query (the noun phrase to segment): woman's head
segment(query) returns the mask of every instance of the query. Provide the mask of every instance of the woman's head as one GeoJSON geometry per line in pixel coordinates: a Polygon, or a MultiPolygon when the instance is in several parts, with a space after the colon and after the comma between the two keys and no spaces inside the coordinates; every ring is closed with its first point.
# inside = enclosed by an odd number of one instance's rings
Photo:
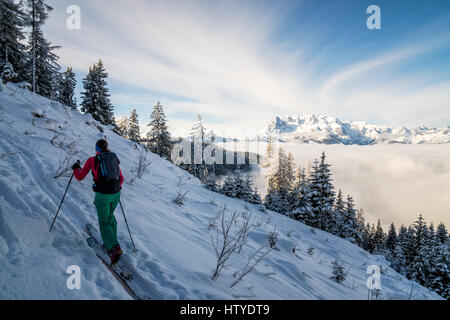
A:
{"type": "Polygon", "coordinates": [[[100,153],[106,152],[110,152],[108,148],[108,142],[106,140],[102,139],[101,139],[97,141],[95,147],[96,151],[100,153]]]}

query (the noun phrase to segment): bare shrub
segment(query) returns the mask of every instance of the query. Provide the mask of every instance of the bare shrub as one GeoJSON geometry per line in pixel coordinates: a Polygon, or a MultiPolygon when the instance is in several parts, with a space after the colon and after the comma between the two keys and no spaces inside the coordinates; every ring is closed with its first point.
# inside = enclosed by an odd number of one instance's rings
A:
{"type": "Polygon", "coordinates": [[[274,231],[270,234],[268,239],[270,248],[276,248],[276,247],[278,240],[278,233],[276,231],[276,226],[274,226],[274,231]]]}
{"type": "Polygon", "coordinates": [[[104,128],[102,126],[98,125],[96,125],[96,128],[102,133],[104,133],[104,128]]]}
{"type": "Polygon", "coordinates": [[[177,191],[177,195],[173,200],[173,202],[179,206],[183,206],[185,198],[189,191],[185,191],[184,193],[181,189],[177,191]]]}
{"type": "Polygon", "coordinates": [[[142,151],[139,156],[138,160],[136,164],[136,177],[140,179],[142,179],[143,176],[147,169],[152,165],[153,161],[154,160],[149,160],[147,159],[148,153],[147,151],[142,151]]]}
{"type": "Polygon", "coordinates": [[[182,187],[185,185],[184,178],[185,180],[185,176],[181,175],[176,177],[178,178],[178,179],[177,186],[177,187],[181,188],[182,187]]]}
{"type": "Polygon", "coordinates": [[[237,216],[235,211],[227,221],[225,218],[225,206],[219,210],[218,216],[222,219],[221,220],[220,228],[216,229],[215,237],[211,236],[211,240],[216,256],[216,266],[213,272],[212,280],[215,280],[219,275],[221,271],[225,264],[231,256],[235,251],[238,244],[238,236],[234,235],[232,231],[232,227],[235,223],[237,216]]]}
{"type": "Polygon", "coordinates": [[[71,165],[74,160],[74,157],[78,155],[79,151],[65,150],[63,149],[60,154],[58,163],[58,167],[54,177],[56,179],[64,175],[71,170],[71,165]]]}
{"type": "Polygon", "coordinates": [[[217,227],[216,222],[215,220],[209,220],[208,229],[209,230],[210,230],[217,227]]]}
{"type": "Polygon", "coordinates": [[[19,152],[7,152],[9,153],[0,154],[0,159],[2,159],[13,155],[20,154],[19,152]]]}
{"type": "Polygon", "coordinates": [[[148,151],[144,150],[142,151],[141,151],[136,162],[135,163],[134,169],[131,170],[132,173],[136,173],[135,174],[129,181],[130,186],[131,185],[135,185],[136,181],[136,179],[142,179],[143,176],[149,167],[152,165],[153,161],[148,159],[148,151]]]}
{"type": "Polygon", "coordinates": [[[37,112],[31,112],[31,115],[36,118],[41,118],[41,119],[46,117],[46,113],[45,111],[41,113],[37,112]]]}
{"type": "Polygon", "coordinates": [[[255,223],[252,219],[252,212],[246,211],[244,212],[243,212],[241,216],[242,218],[240,222],[239,237],[238,242],[239,240],[239,246],[238,253],[241,253],[243,246],[247,243],[249,236],[253,230],[257,227],[258,223],[255,223]]]}
{"type": "Polygon", "coordinates": [[[56,133],[50,141],[50,143],[54,146],[59,148],[63,148],[65,143],[65,140],[61,141],[58,141],[59,135],[60,137],[59,133],[56,133]]]}
{"type": "Polygon", "coordinates": [[[271,252],[273,248],[269,246],[264,252],[263,249],[267,247],[267,244],[265,244],[248,257],[247,263],[237,277],[237,279],[230,285],[231,289],[233,287],[243,280],[243,278],[255,270],[258,264],[271,252]]]}

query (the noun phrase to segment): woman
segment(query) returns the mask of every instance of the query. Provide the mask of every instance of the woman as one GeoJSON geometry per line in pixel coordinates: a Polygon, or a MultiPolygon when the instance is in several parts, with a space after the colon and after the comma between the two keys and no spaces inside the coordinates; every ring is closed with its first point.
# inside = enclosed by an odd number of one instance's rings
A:
{"type": "Polygon", "coordinates": [[[100,231],[104,246],[110,255],[111,259],[111,264],[116,263],[120,258],[123,252],[117,239],[117,222],[114,215],[114,211],[118,204],[120,199],[120,190],[124,179],[119,166],[120,162],[115,154],[108,149],[108,142],[102,139],[97,141],[95,146],[96,156],[89,158],[82,169],[77,161],[72,167],[75,178],[79,181],[83,180],[91,170],[94,182],[93,187],[95,194],[95,206],[97,210],[100,231]]]}

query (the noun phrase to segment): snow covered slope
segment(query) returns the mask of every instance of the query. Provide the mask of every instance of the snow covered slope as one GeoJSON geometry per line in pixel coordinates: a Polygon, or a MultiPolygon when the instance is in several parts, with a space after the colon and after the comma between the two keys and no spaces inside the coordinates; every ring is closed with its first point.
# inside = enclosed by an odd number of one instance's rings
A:
{"type": "Polygon", "coordinates": [[[309,115],[295,115],[291,116],[277,117],[271,121],[268,127],[262,130],[264,136],[270,136],[279,135],[281,140],[286,141],[305,143],[314,142],[328,144],[347,144],[366,145],[379,143],[390,144],[394,143],[411,144],[421,144],[428,143],[435,144],[450,143],[450,126],[442,128],[430,128],[422,126],[415,128],[409,128],[403,127],[395,128],[383,126],[370,125],[364,122],[345,122],[333,117],[309,115]]]}
{"type": "MultiPolygon", "coordinates": [[[[93,155],[95,141],[106,136],[112,150],[118,154],[126,181],[122,193],[122,199],[139,254],[130,254],[130,261],[146,282],[149,294],[156,299],[223,299],[244,298],[269,299],[367,299],[366,276],[367,266],[375,264],[381,265],[383,269],[381,299],[439,299],[438,295],[406,279],[389,268],[383,258],[371,255],[351,243],[272,212],[262,213],[257,207],[207,191],[198,181],[170,163],[151,154],[152,165],[142,179],[130,186],[136,160],[142,149],[111,132],[109,128],[101,126],[90,117],[56,103],[8,84],[0,93],[0,287],[0,299],[130,299],[127,294],[87,245],[84,227],[88,222],[97,225],[90,178],[72,183],[52,233],[48,229],[68,181],[68,174],[55,180],[60,158],[66,151],[79,152],[69,164],[79,157],[83,161],[93,155]],[[256,221],[261,221],[251,234],[248,243],[241,252],[233,256],[216,281],[210,280],[216,258],[210,240],[209,222],[213,220],[221,206],[227,204],[227,217],[233,212],[242,213],[246,205],[256,221]],[[278,235],[278,250],[273,250],[261,264],[239,284],[230,289],[234,273],[243,268],[249,255],[266,242],[275,225],[278,235]],[[79,265],[82,274],[80,290],[68,290],[66,284],[68,275],[65,270],[72,265],[79,265]],[[348,272],[348,277],[341,285],[331,280],[331,262],[339,260],[348,272]],[[188,191],[183,207],[172,202],[179,190],[188,191]]],[[[119,227],[119,238],[125,250],[131,252],[131,246],[121,212],[116,210],[119,227]]]]}

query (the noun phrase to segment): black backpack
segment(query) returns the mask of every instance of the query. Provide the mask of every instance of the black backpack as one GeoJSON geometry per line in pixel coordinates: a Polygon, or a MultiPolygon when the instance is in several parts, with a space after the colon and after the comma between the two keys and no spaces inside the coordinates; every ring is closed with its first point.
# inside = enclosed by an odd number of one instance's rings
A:
{"type": "Polygon", "coordinates": [[[119,166],[120,162],[115,153],[109,152],[99,153],[95,158],[95,168],[97,168],[97,174],[98,180],[94,181],[93,190],[100,193],[107,194],[113,194],[119,192],[121,188],[120,185],[120,168],[119,166]]]}

